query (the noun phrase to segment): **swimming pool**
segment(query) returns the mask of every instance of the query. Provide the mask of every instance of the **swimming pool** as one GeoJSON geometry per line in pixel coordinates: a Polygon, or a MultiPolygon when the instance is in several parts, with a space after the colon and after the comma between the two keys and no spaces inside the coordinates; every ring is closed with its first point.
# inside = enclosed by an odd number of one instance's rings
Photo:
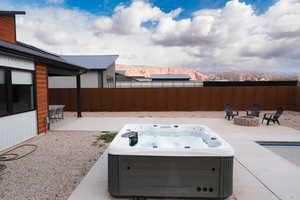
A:
{"type": "Polygon", "coordinates": [[[259,144],[268,149],[274,153],[291,162],[299,167],[300,167],[300,142],[258,142],[259,144]]]}
{"type": "Polygon", "coordinates": [[[232,194],[232,186],[233,160],[234,152],[231,146],[217,134],[206,126],[194,124],[183,125],[143,124],[128,124],[122,128],[108,148],[108,172],[109,178],[108,182],[110,195],[121,197],[172,197],[195,198],[216,198],[220,199],[228,197],[232,194]]]}

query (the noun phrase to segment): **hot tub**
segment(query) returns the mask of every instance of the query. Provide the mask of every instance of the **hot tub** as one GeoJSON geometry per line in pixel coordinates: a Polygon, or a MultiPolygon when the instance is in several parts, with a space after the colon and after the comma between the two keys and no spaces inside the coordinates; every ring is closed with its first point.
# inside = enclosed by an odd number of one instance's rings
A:
{"type": "Polygon", "coordinates": [[[111,195],[117,197],[158,197],[224,199],[232,194],[233,164],[234,151],[228,143],[206,126],[200,125],[170,125],[148,124],[128,124],[122,128],[110,145],[108,149],[108,187],[111,195]]]}

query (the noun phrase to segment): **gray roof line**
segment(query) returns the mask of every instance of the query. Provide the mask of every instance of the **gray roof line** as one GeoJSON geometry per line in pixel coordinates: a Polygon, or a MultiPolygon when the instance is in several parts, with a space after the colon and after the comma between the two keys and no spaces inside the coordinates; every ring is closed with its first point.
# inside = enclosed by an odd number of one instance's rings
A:
{"type": "Polygon", "coordinates": [[[72,63],[79,65],[91,70],[96,69],[106,69],[115,63],[115,60],[120,56],[116,55],[60,55],[60,57],[69,62],[72,63]]]}
{"type": "Polygon", "coordinates": [[[0,11],[0,15],[24,15],[27,13],[24,11],[0,11]]]}
{"type": "Polygon", "coordinates": [[[62,63],[70,66],[71,67],[75,67],[84,70],[84,67],[68,62],[57,55],[49,53],[43,50],[37,48],[31,45],[28,45],[24,43],[20,42],[15,43],[11,43],[3,41],[0,40],[0,48],[4,49],[6,51],[18,52],[17,55],[19,55],[18,53],[32,56],[41,59],[45,59],[56,62],[62,63]]]}
{"type": "Polygon", "coordinates": [[[37,51],[41,53],[48,54],[54,56],[59,57],[59,55],[52,53],[36,47],[32,45],[27,44],[23,42],[17,41],[16,44],[23,46],[26,48],[29,48],[35,51],[37,51]]]}
{"type": "Polygon", "coordinates": [[[83,57],[92,56],[120,56],[117,54],[104,54],[106,55],[100,54],[94,54],[90,55],[92,54],[87,55],[79,54],[66,54],[62,55],[58,55],[61,56],[85,56],[83,57]]]}
{"type": "Polygon", "coordinates": [[[126,71],[127,70],[115,70],[115,73],[123,75],[125,75],[126,71]]]}

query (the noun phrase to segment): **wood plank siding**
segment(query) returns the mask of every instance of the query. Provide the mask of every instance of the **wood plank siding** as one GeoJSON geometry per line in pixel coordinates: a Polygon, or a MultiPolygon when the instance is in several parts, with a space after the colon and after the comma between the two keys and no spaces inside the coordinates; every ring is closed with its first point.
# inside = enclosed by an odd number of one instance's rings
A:
{"type": "Polygon", "coordinates": [[[296,108],[298,112],[299,111],[300,113],[300,87],[298,87],[297,90],[296,104],[296,108]]]}
{"type": "Polygon", "coordinates": [[[14,15],[12,16],[0,16],[0,40],[7,41],[5,42],[15,43],[16,41],[16,32],[15,21],[15,17],[14,15]]]}
{"type": "MultiPolygon", "coordinates": [[[[252,104],[256,103],[261,105],[262,109],[267,110],[273,110],[282,105],[287,110],[296,110],[296,100],[297,86],[242,86],[240,87],[202,87],[158,88],[85,88],[81,89],[81,95],[82,111],[214,111],[223,110],[224,104],[228,103],[232,104],[235,109],[244,110],[249,109],[252,104]]],[[[66,105],[66,110],[71,111],[76,111],[76,89],[49,89],[49,100],[50,104],[62,104],[66,105]]]]}
{"type": "Polygon", "coordinates": [[[47,66],[46,66],[43,64],[37,64],[36,67],[36,86],[37,100],[37,104],[38,124],[38,133],[45,133],[47,129],[47,124],[46,126],[45,118],[48,117],[48,77],[47,66]]]}

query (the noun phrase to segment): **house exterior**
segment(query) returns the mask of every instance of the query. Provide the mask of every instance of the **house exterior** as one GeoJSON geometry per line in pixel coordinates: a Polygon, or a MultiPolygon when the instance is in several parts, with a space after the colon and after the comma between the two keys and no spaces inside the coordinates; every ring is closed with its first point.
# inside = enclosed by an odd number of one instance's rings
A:
{"type": "Polygon", "coordinates": [[[131,77],[127,76],[126,75],[126,70],[116,70],[115,73],[116,80],[116,84],[119,82],[124,82],[133,81],[137,81],[131,77]]]}
{"type": "Polygon", "coordinates": [[[188,81],[192,78],[189,75],[185,74],[151,74],[149,78],[153,81],[188,81]]]}
{"type": "Polygon", "coordinates": [[[204,86],[202,82],[192,81],[190,76],[186,74],[152,74],[148,77],[142,76],[126,76],[124,70],[117,70],[116,75],[116,87],[119,88],[134,88],[155,87],[200,87],[204,86]]]}
{"type": "MultiPolygon", "coordinates": [[[[59,75],[76,76],[80,82],[80,75],[87,70],[81,66],[71,63],[56,55],[47,52],[30,45],[17,41],[16,34],[16,15],[25,15],[24,11],[0,11],[0,151],[28,139],[41,133],[45,133],[47,129],[48,105],[48,76],[59,75]]],[[[77,98],[78,110],[80,110],[80,99],[77,98]]],[[[77,97],[81,94],[77,86],[77,97]]],[[[76,84],[80,89],[80,84],[76,84]]],[[[77,115],[80,116],[80,111],[77,115]]]]}
{"type": "MultiPolygon", "coordinates": [[[[115,66],[115,62],[119,55],[61,55],[60,57],[67,61],[76,65],[84,66],[87,70],[87,72],[81,76],[81,88],[116,88],[115,66]]],[[[55,77],[49,77],[49,88],[76,88],[76,81],[75,77],[70,77],[59,76],[55,77]]]]}
{"type": "Polygon", "coordinates": [[[191,77],[189,75],[185,74],[150,74],[150,76],[149,77],[143,76],[126,76],[126,71],[124,70],[118,70],[116,71],[117,77],[117,82],[131,81],[142,82],[161,81],[190,81],[191,77]]]}

